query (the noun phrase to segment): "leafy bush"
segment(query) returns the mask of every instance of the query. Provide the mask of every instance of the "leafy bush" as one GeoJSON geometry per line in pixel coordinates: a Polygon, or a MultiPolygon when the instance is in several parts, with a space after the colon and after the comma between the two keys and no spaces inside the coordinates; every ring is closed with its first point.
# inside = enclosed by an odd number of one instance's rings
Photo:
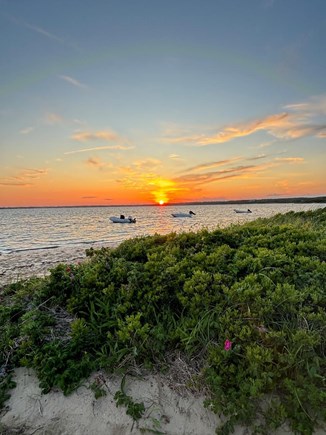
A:
{"type": "MultiPolygon", "coordinates": [[[[311,212],[286,214],[259,220],[245,225],[194,233],[159,235],[128,240],[115,249],[88,250],[88,261],[78,265],[59,265],[44,279],[33,279],[8,286],[1,296],[0,315],[0,363],[2,367],[0,377],[0,403],[4,402],[7,388],[11,386],[10,371],[14,366],[23,365],[35,368],[44,392],[57,385],[68,395],[94,370],[103,368],[109,371],[127,371],[132,364],[145,364],[149,367],[164,360],[168,352],[178,351],[198,362],[208,392],[206,405],[227,418],[219,433],[230,433],[237,423],[250,425],[258,432],[272,431],[287,421],[294,432],[311,434],[319,421],[326,420],[325,358],[326,336],[325,290],[326,264],[326,208],[311,212]]],[[[142,404],[134,404],[122,389],[116,398],[119,405],[124,404],[133,418],[138,419],[144,411],[142,404]]]]}

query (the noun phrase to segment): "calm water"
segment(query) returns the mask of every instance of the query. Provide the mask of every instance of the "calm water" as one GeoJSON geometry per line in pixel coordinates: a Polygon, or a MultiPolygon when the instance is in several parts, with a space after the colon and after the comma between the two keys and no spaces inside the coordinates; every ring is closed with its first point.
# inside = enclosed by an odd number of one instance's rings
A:
{"type": "Polygon", "coordinates": [[[12,252],[66,247],[81,246],[85,247],[103,245],[113,246],[128,238],[144,235],[151,235],[155,233],[165,234],[171,232],[195,231],[204,228],[213,229],[217,227],[224,227],[234,223],[241,223],[251,221],[261,217],[268,217],[278,213],[285,213],[289,211],[304,211],[324,207],[324,204],[247,204],[245,205],[203,205],[179,206],[110,207],[50,208],[22,209],[0,209],[0,253],[4,254],[12,252]],[[137,219],[137,224],[114,224],[109,220],[109,216],[118,216],[122,213],[126,216],[131,215],[137,219]],[[197,214],[191,218],[173,218],[170,213],[181,212],[188,212],[190,208],[197,214]],[[253,214],[236,214],[233,209],[252,209],[253,214]]]}

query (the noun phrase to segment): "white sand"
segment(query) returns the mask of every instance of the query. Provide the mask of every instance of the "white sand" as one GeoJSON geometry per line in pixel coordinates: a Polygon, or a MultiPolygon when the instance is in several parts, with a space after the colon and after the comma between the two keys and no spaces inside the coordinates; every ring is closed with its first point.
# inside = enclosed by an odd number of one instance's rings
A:
{"type": "MultiPolygon", "coordinates": [[[[95,375],[75,392],[66,398],[60,391],[52,391],[44,396],[39,389],[37,379],[32,370],[20,368],[15,371],[17,387],[11,391],[11,397],[7,402],[7,409],[0,421],[6,427],[13,429],[24,427],[26,435],[36,434],[59,435],[94,435],[117,435],[151,433],[155,430],[159,433],[175,435],[181,434],[206,435],[214,434],[220,420],[216,415],[203,407],[203,398],[187,394],[182,396],[170,389],[159,375],[147,377],[143,379],[128,377],[126,381],[125,392],[136,401],[145,403],[146,411],[143,418],[136,423],[127,415],[124,407],[117,407],[113,397],[115,393],[120,387],[120,380],[116,377],[110,378],[101,374],[101,380],[105,379],[104,389],[108,392],[106,396],[95,400],[94,394],[88,387],[93,380],[95,375]]],[[[243,433],[241,429],[238,434],[243,433]]]]}
{"type": "MultiPolygon", "coordinates": [[[[102,373],[97,373],[69,396],[65,396],[59,391],[52,391],[47,394],[43,395],[38,385],[38,381],[33,371],[25,368],[19,368],[14,371],[17,387],[11,391],[11,397],[8,401],[0,419],[0,433],[6,429],[11,429],[10,434],[17,433],[28,435],[133,435],[149,434],[184,435],[214,435],[216,429],[221,423],[221,419],[203,406],[203,396],[198,397],[188,392],[180,393],[169,387],[168,378],[158,375],[139,378],[128,376],[124,391],[136,401],[144,403],[146,410],[144,416],[136,423],[127,415],[124,407],[117,407],[114,398],[114,394],[120,387],[121,378],[107,376],[102,373]],[[95,380],[100,381],[102,388],[106,391],[106,395],[96,400],[89,386],[95,380]]],[[[243,435],[252,433],[247,429],[239,426],[235,430],[234,435],[243,435]]],[[[272,434],[279,435],[288,435],[292,433],[284,427],[272,434]]],[[[316,431],[315,435],[325,435],[325,428],[316,431]]]]}

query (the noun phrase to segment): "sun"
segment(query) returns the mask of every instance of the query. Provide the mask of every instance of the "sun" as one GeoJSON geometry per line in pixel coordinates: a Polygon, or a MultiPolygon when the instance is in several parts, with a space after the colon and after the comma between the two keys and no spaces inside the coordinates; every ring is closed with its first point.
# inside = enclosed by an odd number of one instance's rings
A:
{"type": "Polygon", "coordinates": [[[159,205],[164,205],[165,204],[164,200],[159,200],[159,205]]]}

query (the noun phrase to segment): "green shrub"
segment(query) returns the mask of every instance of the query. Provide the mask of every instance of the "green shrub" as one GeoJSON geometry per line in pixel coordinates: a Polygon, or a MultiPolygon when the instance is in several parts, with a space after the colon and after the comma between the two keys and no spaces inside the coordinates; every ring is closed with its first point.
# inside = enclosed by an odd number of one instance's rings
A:
{"type": "MultiPolygon", "coordinates": [[[[326,208],[312,212],[292,213],[211,232],[204,230],[194,233],[158,235],[127,240],[115,249],[87,250],[88,261],[78,265],[60,265],[53,269],[49,277],[42,279],[35,278],[8,286],[3,293],[0,308],[0,362],[3,374],[0,378],[0,404],[4,404],[7,389],[11,386],[10,372],[17,364],[35,368],[44,393],[56,385],[69,395],[93,370],[102,369],[125,373],[133,364],[145,364],[148,368],[165,361],[168,353],[177,350],[193,360],[201,370],[207,391],[206,406],[227,418],[219,433],[229,433],[239,423],[251,426],[255,431],[264,433],[277,428],[287,421],[296,433],[311,434],[318,422],[326,419],[325,358],[326,330],[326,208]]],[[[122,388],[116,395],[117,404],[123,404],[134,419],[139,419],[144,411],[143,404],[135,404],[122,388]]],[[[93,389],[99,398],[102,393],[94,385],[93,389]]]]}

